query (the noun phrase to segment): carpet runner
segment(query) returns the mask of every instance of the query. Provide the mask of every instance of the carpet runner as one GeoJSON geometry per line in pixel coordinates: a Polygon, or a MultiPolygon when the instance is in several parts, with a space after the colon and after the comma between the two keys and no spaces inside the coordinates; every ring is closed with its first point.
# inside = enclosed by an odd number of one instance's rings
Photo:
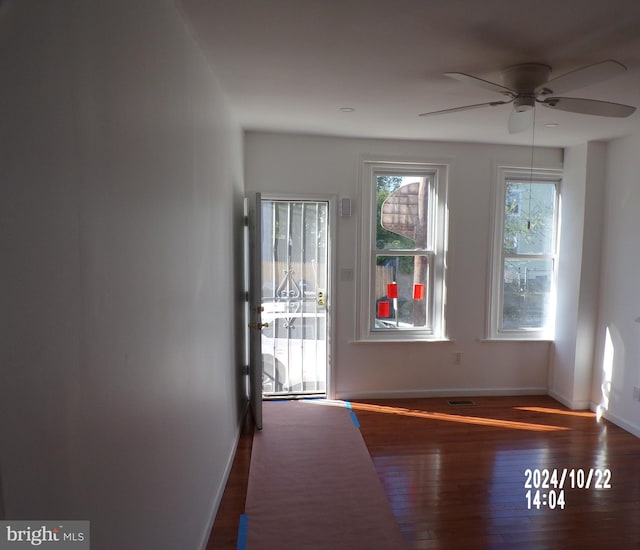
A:
{"type": "Polygon", "coordinates": [[[342,549],[393,550],[407,548],[359,430],[355,414],[342,403],[318,401],[281,401],[263,403],[263,429],[254,436],[245,511],[241,524],[238,548],[249,550],[307,550],[342,549]]]}

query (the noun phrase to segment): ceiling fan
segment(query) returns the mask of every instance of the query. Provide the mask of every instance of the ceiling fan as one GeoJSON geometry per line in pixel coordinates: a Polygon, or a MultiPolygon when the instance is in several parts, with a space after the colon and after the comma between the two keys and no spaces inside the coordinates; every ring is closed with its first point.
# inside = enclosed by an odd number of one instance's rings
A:
{"type": "Polygon", "coordinates": [[[576,113],[612,117],[627,117],[634,113],[636,108],[632,106],[590,99],[563,97],[556,95],[602,81],[622,74],[627,70],[625,66],[615,60],[609,60],[580,68],[550,80],[551,66],[538,63],[528,63],[512,66],[502,71],[503,85],[495,83],[468,74],[457,72],[443,73],[447,76],[461,82],[476,85],[488,90],[507,96],[506,100],[488,102],[423,113],[419,115],[425,117],[481,108],[510,104],[514,106],[509,118],[508,125],[509,133],[517,133],[528,129],[532,123],[534,110],[536,103],[554,109],[576,113]]]}

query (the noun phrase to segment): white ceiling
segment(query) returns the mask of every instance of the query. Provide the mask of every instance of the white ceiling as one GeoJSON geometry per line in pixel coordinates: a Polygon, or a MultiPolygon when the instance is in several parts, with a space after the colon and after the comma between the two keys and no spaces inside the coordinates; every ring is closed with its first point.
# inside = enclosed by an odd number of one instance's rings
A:
{"type": "Polygon", "coordinates": [[[536,107],[535,144],[563,146],[640,132],[640,0],[180,0],[187,19],[191,22],[240,123],[247,129],[382,138],[445,140],[531,144],[532,131],[510,136],[507,131],[509,105],[419,119],[419,113],[504,98],[496,94],[443,77],[445,71],[463,72],[501,83],[499,70],[511,65],[526,62],[543,62],[553,67],[551,78],[580,67],[612,58],[629,67],[624,75],[565,95],[623,103],[639,107],[639,111],[627,119],[613,119],[562,112],[536,107]],[[343,113],[341,107],[352,107],[355,112],[343,113]],[[544,126],[555,121],[557,128],[544,126]]]}

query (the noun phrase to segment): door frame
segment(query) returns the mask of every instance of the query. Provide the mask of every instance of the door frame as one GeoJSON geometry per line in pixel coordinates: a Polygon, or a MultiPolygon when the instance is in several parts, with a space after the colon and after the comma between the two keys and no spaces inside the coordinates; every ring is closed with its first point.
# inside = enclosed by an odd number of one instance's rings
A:
{"type": "Polygon", "coordinates": [[[249,403],[253,414],[256,430],[262,430],[262,404],[263,370],[261,344],[261,289],[262,285],[261,278],[262,273],[261,264],[262,259],[261,248],[262,233],[261,204],[262,198],[260,192],[246,192],[244,201],[245,207],[245,229],[246,233],[245,248],[245,259],[249,268],[245,270],[246,296],[245,307],[244,338],[247,348],[248,391],[249,403]]]}
{"type": "Polygon", "coordinates": [[[338,197],[334,194],[312,193],[314,194],[277,192],[257,191],[263,200],[302,201],[328,202],[328,212],[327,237],[329,266],[327,272],[327,293],[326,312],[327,325],[326,376],[326,399],[335,399],[335,374],[334,370],[335,346],[335,319],[334,308],[337,301],[333,298],[337,288],[336,282],[336,258],[337,246],[334,240],[337,233],[337,209],[338,197]]]}

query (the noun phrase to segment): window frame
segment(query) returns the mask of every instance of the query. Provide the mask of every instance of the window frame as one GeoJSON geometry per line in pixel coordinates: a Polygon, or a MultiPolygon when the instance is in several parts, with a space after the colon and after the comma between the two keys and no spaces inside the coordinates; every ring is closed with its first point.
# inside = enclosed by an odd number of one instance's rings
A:
{"type": "Polygon", "coordinates": [[[554,336],[558,269],[560,217],[560,197],[562,181],[562,170],[531,168],[517,168],[501,166],[497,171],[493,221],[493,232],[489,297],[489,303],[487,325],[487,340],[552,340],[554,336]],[[505,253],[504,246],[505,213],[507,186],[510,182],[526,184],[546,183],[555,185],[552,245],[551,253],[505,253]],[[527,260],[550,260],[552,265],[549,318],[545,327],[537,328],[522,327],[506,329],[502,328],[503,318],[504,286],[504,264],[508,258],[527,260]]]}
{"type": "Polygon", "coordinates": [[[445,286],[447,234],[448,223],[446,206],[449,168],[447,164],[436,162],[365,159],[361,163],[360,196],[362,206],[361,210],[358,248],[360,257],[358,278],[360,289],[357,296],[358,304],[356,315],[356,340],[374,342],[412,342],[445,340],[445,286]],[[429,176],[430,231],[431,235],[427,248],[397,249],[378,249],[376,241],[377,218],[376,213],[377,204],[376,181],[377,176],[429,176]],[[424,328],[375,328],[375,266],[377,256],[414,256],[428,256],[428,284],[424,291],[427,302],[427,321],[424,328]]]}

